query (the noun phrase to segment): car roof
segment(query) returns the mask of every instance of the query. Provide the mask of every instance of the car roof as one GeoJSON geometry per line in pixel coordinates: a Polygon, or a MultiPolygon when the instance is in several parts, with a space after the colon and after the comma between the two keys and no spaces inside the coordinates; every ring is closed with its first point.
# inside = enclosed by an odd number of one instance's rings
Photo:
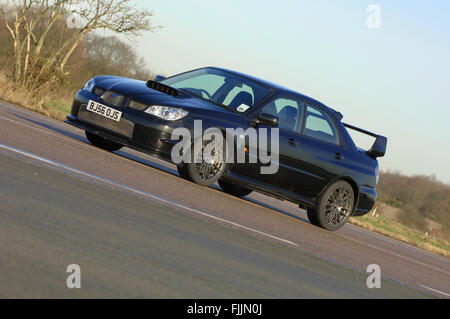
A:
{"type": "Polygon", "coordinates": [[[246,74],[232,70],[227,69],[218,67],[205,67],[207,68],[219,70],[237,75],[248,79],[254,82],[270,88],[275,91],[282,94],[287,94],[293,96],[295,96],[300,99],[308,103],[319,106],[327,110],[331,113],[337,115],[340,120],[344,116],[337,111],[327,106],[321,102],[317,100],[305,95],[293,90],[274,83],[246,74]]]}

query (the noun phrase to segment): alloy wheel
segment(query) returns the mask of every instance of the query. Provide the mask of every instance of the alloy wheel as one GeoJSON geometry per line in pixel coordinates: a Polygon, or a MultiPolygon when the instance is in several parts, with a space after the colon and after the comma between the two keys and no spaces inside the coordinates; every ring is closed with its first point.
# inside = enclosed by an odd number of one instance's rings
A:
{"type": "Polygon", "coordinates": [[[352,195],[349,190],[343,187],[339,187],[332,192],[328,198],[325,208],[325,212],[326,222],[330,225],[336,226],[340,224],[341,222],[346,221],[350,214],[350,210],[352,203],[352,195]]]}

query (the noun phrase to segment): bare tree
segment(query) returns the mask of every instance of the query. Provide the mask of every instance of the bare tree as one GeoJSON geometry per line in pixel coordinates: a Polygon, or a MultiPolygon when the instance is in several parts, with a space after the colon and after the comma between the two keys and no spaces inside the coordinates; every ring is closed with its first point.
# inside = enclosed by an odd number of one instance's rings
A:
{"type": "Polygon", "coordinates": [[[139,58],[133,46],[121,40],[114,36],[103,36],[92,34],[87,37],[83,43],[86,68],[85,72],[90,76],[102,74],[120,75],[122,76],[131,77],[143,80],[149,80],[152,76],[151,72],[147,69],[146,64],[143,58],[139,58]]]}
{"type": "Polygon", "coordinates": [[[133,39],[144,31],[154,31],[159,28],[151,25],[152,12],[146,9],[139,8],[133,5],[131,0],[93,0],[89,1],[75,0],[6,0],[6,11],[1,9],[4,23],[10,35],[14,52],[14,81],[17,86],[29,88],[38,102],[40,93],[45,92],[59,79],[67,75],[66,70],[69,59],[88,34],[95,30],[101,29],[111,31],[115,33],[122,34],[129,39],[133,39]],[[49,40],[49,35],[62,26],[71,19],[76,19],[75,28],[65,33],[60,45],[50,50],[44,50],[49,40]]]}

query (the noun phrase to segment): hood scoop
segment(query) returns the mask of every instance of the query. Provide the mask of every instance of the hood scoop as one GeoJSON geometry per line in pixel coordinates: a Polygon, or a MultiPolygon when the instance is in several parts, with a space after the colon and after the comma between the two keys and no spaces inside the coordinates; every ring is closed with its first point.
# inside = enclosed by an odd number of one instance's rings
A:
{"type": "Polygon", "coordinates": [[[148,88],[167,94],[173,96],[179,96],[179,91],[171,87],[161,83],[155,81],[149,80],[146,84],[148,88]]]}

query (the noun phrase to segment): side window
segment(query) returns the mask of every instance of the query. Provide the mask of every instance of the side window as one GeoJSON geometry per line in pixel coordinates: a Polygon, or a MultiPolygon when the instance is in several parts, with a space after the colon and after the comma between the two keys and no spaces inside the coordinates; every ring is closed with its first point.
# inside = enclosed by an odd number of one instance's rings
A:
{"type": "Polygon", "coordinates": [[[339,145],[339,140],[337,130],[334,123],[328,115],[320,110],[312,106],[307,105],[306,111],[306,115],[305,126],[303,130],[303,134],[310,137],[326,142],[334,144],[339,145]]]}
{"type": "Polygon", "coordinates": [[[262,112],[278,117],[279,121],[279,128],[285,130],[294,132],[298,132],[303,112],[302,104],[297,101],[289,99],[280,98],[273,101],[267,105],[263,108],[262,112]]]}

